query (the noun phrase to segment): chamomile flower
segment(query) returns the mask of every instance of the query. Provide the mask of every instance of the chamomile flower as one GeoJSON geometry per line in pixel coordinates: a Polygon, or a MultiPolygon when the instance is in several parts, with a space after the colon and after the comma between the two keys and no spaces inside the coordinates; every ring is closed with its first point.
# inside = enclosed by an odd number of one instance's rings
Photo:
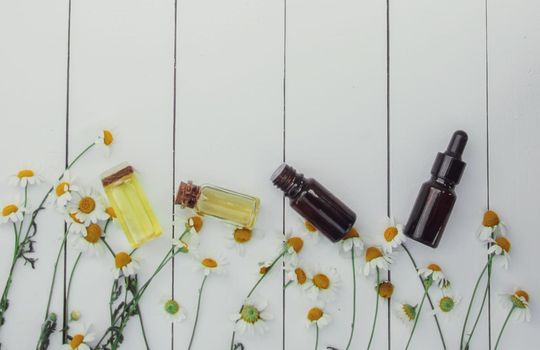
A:
{"type": "Polygon", "coordinates": [[[376,286],[375,285],[376,291],[378,288],[378,293],[380,297],[387,300],[391,298],[393,294],[394,290],[394,285],[389,281],[383,281],[381,282],[380,282],[378,287],[376,286]]]}
{"type": "Polygon", "coordinates": [[[111,155],[110,154],[112,145],[115,143],[115,136],[112,131],[107,129],[103,129],[100,133],[96,139],[95,143],[98,147],[102,149],[103,153],[107,156],[111,155]]]}
{"type": "Polygon", "coordinates": [[[350,256],[351,249],[355,249],[354,250],[355,255],[360,255],[364,249],[364,243],[359,234],[356,228],[353,227],[340,242],[341,246],[341,251],[348,256],[350,256]]]}
{"type": "Polygon", "coordinates": [[[112,206],[109,206],[104,209],[106,210],[104,210],[107,217],[107,219],[113,220],[117,218],[116,212],[112,206]]]}
{"type": "Polygon", "coordinates": [[[406,326],[412,327],[417,316],[417,307],[410,304],[395,302],[397,303],[393,303],[393,311],[394,315],[403,322],[406,326]]]}
{"type": "Polygon", "coordinates": [[[259,269],[258,270],[258,277],[261,277],[267,274],[269,271],[271,267],[271,262],[268,261],[258,262],[259,269]]]}
{"type": "Polygon", "coordinates": [[[98,224],[91,224],[86,227],[84,234],[75,233],[70,235],[70,242],[74,249],[82,253],[87,253],[92,256],[101,256],[105,250],[104,244],[101,238],[102,234],[102,227],[98,224]]]}
{"type": "Polygon", "coordinates": [[[170,297],[162,297],[159,303],[160,309],[162,310],[162,314],[165,319],[170,322],[175,323],[184,321],[186,318],[185,308],[176,300],[170,297]]]}
{"type": "Polygon", "coordinates": [[[288,232],[285,237],[284,245],[284,249],[286,249],[286,252],[284,256],[284,261],[286,265],[295,265],[298,260],[298,254],[303,250],[305,242],[305,238],[304,234],[295,234],[291,232],[288,232]]]}
{"type": "Polygon", "coordinates": [[[317,268],[304,285],[304,290],[305,288],[307,294],[312,300],[316,300],[320,299],[324,301],[331,301],[335,299],[338,289],[341,283],[341,281],[336,269],[334,268],[329,268],[323,269],[317,268]]]}
{"type": "Polygon", "coordinates": [[[15,223],[23,220],[24,214],[27,210],[23,206],[18,199],[12,200],[14,201],[4,203],[2,206],[2,211],[0,219],[0,223],[6,223],[8,222],[15,223]]]}
{"type": "Polygon", "coordinates": [[[68,212],[72,214],[74,213],[77,219],[87,225],[91,223],[96,223],[100,220],[106,220],[108,216],[105,209],[101,195],[96,190],[82,190],[79,192],[73,192],[73,198],[67,205],[68,212]]]}
{"type": "Polygon", "coordinates": [[[14,186],[22,187],[23,188],[27,186],[36,185],[40,184],[44,180],[37,173],[34,169],[26,168],[20,170],[14,175],[10,176],[9,183],[14,186]]]}
{"type": "Polygon", "coordinates": [[[504,269],[508,269],[509,257],[509,253],[511,248],[511,244],[508,238],[500,236],[494,239],[489,238],[488,241],[492,243],[488,250],[488,256],[492,254],[500,257],[502,261],[502,265],[504,269]]]}
{"type": "Polygon", "coordinates": [[[478,237],[481,241],[485,242],[494,235],[506,235],[506,228],[504,223],[500,219],[498,215],[494,210],[488,210],[484,213],[482,223],[478,230],[478,237]]]}
{"type": "Polygon", "coordinates": [[[390,256],[385,254],[381,249],[375,246],[371,246],[366,249],[364,258],[365,262],[364,269],[363,271],[365,276],[369,276],[371,272],[376,270],[376,269],[389,271],[390,265],[392,261],[390,256]]]}
{"type": "Polygon", "coordinates": [[[418,269],[418,274],[425,280],[429,280],[428,283],[433,282],[437,283],[438,287],[442,289],[449,287],[449,282],[442,270],[442,268],[438,264],[432,263],[427,266],[428,267],[418,269]]]}
{"type": "Polygon", "coordinates": [[[297,220],[298,221],[296,227],[294,228],[294,232],[302,233],[305,238],[309,239],[315,243],[319,241],[320,234],[318,229],[311,223],[310,222],[299,217],[297,220]]]}
{"type": "Polygon", "coordinates": [[[308,286],[309,282],[307,268],[303,266],[298,261],[295,265],[291,265],[286,267],[285,272],[285,282],[287,286],[290,283],[294,284],[298,286],[303,287],[308,286]]]}
{"type": "Polygon", "coordinates": [[[328,313],[325,308],[324,303],[319,302],[314,305],[307,310],[306,319],[306,326],[309,327],[317,324],[318,328],[322,328],[328,325],[331,320],[331,316],[328,313]]]}
{"type": "Polygon", "coordinates": [[[174,225],[179,227],[186,232],[183,236],[182,241],[191,247],[194,248],[198,247],[200,240],[199,235],[204,226],[204,221],[203,217],[197,214],[192,210],[186,208],[184,209],[179,209],[177,214],[175,214],[174,225]]]}
{"type": "Polygon", "coordinates": [[[513,308],[513,312],[512,310],[514,320],[521,322],[525,321],[529,322],[531,318],[529,307],[529,294],[525,291],[521,289],[517,289],[512,293],[500,294],[500,301],[505,311],[510,312],[513,308]]]}
{"type": "Polygon", "coordinates": [[[273,315],[267,311],[268,304],[266,300],[260,297],[251,297],[245,300],[240,312],[232,315],[231,320],[235,322],[234,330],[242,334],[246,333],[263,335],[267,330],[267,321],[272,320],[273,319],[273,315]]]}
{"type": "Polygon", "coordinates": [[[70,315],[69,318],[70,321],[78,321],[81,317],[81,312],[78,310],[72,310],[69,315],[70,315]]]}
{"type": "Polygon", "coordinates": [[[387,254],[393,253],[391,252],[407,240],[403,232],[403,225],[399,224],[396,224],[394,218],[387,218],[387,226],[384,231],[383,236],[384,237],[383,248],[387,254]]]}
{"type": "Polygon", "coordinates": [[[84,234],[86,230],[86,226],[82,221],[78,219],[75,212],[70,214],[67,210],[64,214],[64,219],[67,225],[68,225],[68,229],[70,233],[84,234]]]}
{"type": "Polygon", "coordinates": [[[235,249],[240,256],[245,256],[246,246],[252,241],[254,237],[260,237],[258,230],[253,230],[245,228],[239,228],[231,225],[230,230],[231,233],[227,235],[228,246],[235,249]]]}
{"type": "Polygon", "coordinates": [[[67,350],[91,350],[91,347],[87,343],[92,341],[95,339],[95,335],[89,331],[91,327],[87,327],[83,324],[78,322],[70,325],[70,333],[71,339],[69,343],[62,345],[62,349],[67,350]]]}
{"type": "Polygon", "coordinates": [[[66,170],[63,175],[61,179],[53,186],[52,194],[49,198],[49,205],[57,208],[61,209],[65,208],[68,202],[72,200],[72,192],[76,192],[80,190],[80,188],[74,184],[75,178],[71,176],[70,170],[66,170]]]}
{"type": "Polygon", "coordinates": [[[116,253],[115,258],[115,266],[113,270],[114,276],[115,278],[119,278],[122,275],[126,277],[136,274],[140,267],[139,263],[135,257],[131,256],[126,252],[121,252],[116,253]]]}
{"type": "Polygon", "coordinates": [[[432,313],[438,316],[447,321],[451,319],[456,313],[456,307],[458,306],[460,299],[455,297],[450,294],[446,294],[448,295],[444,295],[435,301],[435,309],[432,313]]]}
{"type": "Polygon", "coordinates": [[[202,255],[196,251],[193,255],[195,262],[195,269],[203,272],[207,276],[214,273],[219,274],[224,272],[224,266],[228,263],[226,259],[221,254],[217,255],[202,255]]]}

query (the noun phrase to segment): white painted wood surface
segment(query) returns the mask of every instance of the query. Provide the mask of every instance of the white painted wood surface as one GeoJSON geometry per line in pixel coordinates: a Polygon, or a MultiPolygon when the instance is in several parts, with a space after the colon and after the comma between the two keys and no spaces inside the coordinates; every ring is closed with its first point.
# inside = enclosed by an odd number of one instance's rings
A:
{"type": "MultiPolygon", "coordinates": [[[[540,122],[540,39],[537,19],[540,5],[534,0],[441,1],[410,0],[406,2],[301,0],[267,1],[256,0],[82,1],[0,1],[0,146],[3,156],[0,178],[6,178],[22,166],[37,166],[51,182],[59,173],[66,159],[71,160],[105,126],[119,135],[110,159],[93,152],[74,171],[83,185],[100,188],[99,173],[123,160],[134,164],[164,229],[164,235],[135,253],[144,262],[140,277],[145,281],[166,250],[172,237],[173,193],[181,179],[215,184],[259,196],[263,200],[257,227],[264,237],[251,243],[244,257],[227,247],[226,230],[217,222],[208,222],[201,240],[205,251],[225,253],[229,261],[226,274],[207,280],[194,349],[228,349],[233,324],[229,321],[257,276],[257,262],[271,258],[277,249],[284,229],[294,228],[299,220],[269,181],[270,174],[284,160],[329,187],[358,213],[358,231],[370,237],[379,237],[387,214],[405,222],[420,184],[427,179],[435,153],[444,149],[453,130],[466,129],[470,140],[464,157],[469,165],[457,190],[459,200],[439,249],[433,250],[410,241],[408,245],[420,265],[438,261],[452,279],[455,293],[463,299],[458,319],[442,325],[449,349],[457,349],[461,325],[472,286],[486,259],[485,249],[474,236],[483,212],[488,206],[498,211],[509,227],[514,249],[508,273],[496,266],[492,289],[490,315],[482,317],[470,349],[492,348],[505,316],[497,300],[498,293],[520,286],[530,291],[533,315],[530,325],[510,324],[500,348],[540,348],[540,342],[533,332],[539,325],[535,305],[540,296],[540,281],[535,270],[536,247],[540,242],[536,228],[540,169],[538,162],[540,122]]],[[[6,324],[0,331],[2,349],[32,349],[37,339],[53,263],[63,231],[62,219],[52,213],[43,213],[39,220],[36,271],[21,265],[17,267],[6,324]]],[[[146,294],[141,305],[151,349],[186,349],[193,322],[201,276],[192,270],[189,259],[179,258],[162,272],[146,294]],[[172,328],[160,315],[158,300],[171,292],[187,307],[188,319],[172,328]]],[[[295,288],[282,289],[282,272],[277,268],[258,292],[268,299],[274,318],[265,337],[238,336],[248,349],[313,349],[314,329],[305,329],[304,320],[309,301],[295,288]]],[[[350,261],[338,255],[338,247],[323,239],[316,245],[308,245],[303,258],[307,263],[337,269],[342,281],[338,300],[330,304],[333,323],[321,331],[320,347],[345,348],[350,325],[352,288],[350,261]]],[[[107,327],[111,260],[83,258],[67,312],[76,307],[99,334],[107,327]]],[[[351,348],[365,348],[369,336],[374,306],[373,281],[358,277],[357,329],[351,348]]],[[[403,349],[409,332],[382,304],[372,349],[403,349]]],[[[399,251],[390,277],[396,286],[394,299],[415,302],[423,294],[405,253],[399,251]]],[[[432,318],[424,312],[411,349],[441,349],[432,318]]],[[[12,239],[9,227],[0,227],[0,282],[7,277],[12,239]]],[[[139,324],[135,318],[128,325],[123,349],[144,349],[139,324]]],[[[65,274],[62,264],[51,308],[62,315],[65,274]]],[[[109,238],[115,249],[129,249],[120,229],[113,226],[109,238]]],[[[15,191],[1,182],[0,200],[9,199],[15,191]]],[[[51,349],[60,346],[62,336],[55,334],[51,349]]],[[[76,257],[69,253],[67,271],[76,257]]],[[[45,187],[30,194],[36,200],[45,187]]]]}

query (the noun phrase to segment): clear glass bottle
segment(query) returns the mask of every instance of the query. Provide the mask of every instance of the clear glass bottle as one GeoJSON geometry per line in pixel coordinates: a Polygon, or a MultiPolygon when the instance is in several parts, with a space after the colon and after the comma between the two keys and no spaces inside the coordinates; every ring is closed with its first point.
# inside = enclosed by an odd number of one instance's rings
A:
{"type": "Polygon", "coordinates": [[[259,209],[260,201],[258,198],[215,186],[206,184],[198,186],[190,182],[181,182],[176,198],[175,203],[183,207],[188,207],[194,209],[200,216],[211,216],[232,224],[239,227],[250,229],[254,226],[259,209]]]}
{"type": "Polygon", "coordinates": [[[162,230],[148,200],[146,195],[139,182],[132,166],[123,163],[103,173],[101,177],[103,187],[108,199],[116,214],[118,220],[130,244],[134,248],[138,247],[143,243],[161,235],[162,230]]]}

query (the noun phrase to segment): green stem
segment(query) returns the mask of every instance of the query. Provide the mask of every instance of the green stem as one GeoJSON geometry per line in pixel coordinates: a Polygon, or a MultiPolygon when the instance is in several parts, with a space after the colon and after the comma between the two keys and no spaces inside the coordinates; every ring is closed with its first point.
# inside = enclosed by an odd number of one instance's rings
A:
{"type": "Polygon", "coordinates": [[[20,250],[20,246],[18,242],[18,237],[17,228],[15,223],[13,223],[14,235],[14,240],[13,255],[11,264],[7,279],[5,285],[0,302],[0,328],[4,322],[4,315],[8,307],[8,297],[9,293],[12,283],[14,270],[19,257],[20,250]]]}
{"type": "Polygon", "coordinates": [[[192,346],[198,322],[200,309],[202,295],[204,286],[208,276],[206,274],[202,281],[199,291],[197,306],[195,319],[193,328],[191,336],[189,343],[188,350],[190,350],[192,346]]]}
{"type": "Polygon", "coordinates": [[[104,237],[101,238],[101,239],[104,244],[109,252],[110,252],[113,258],[115,258],[116,255],[114,251],[108,243],[104,237]]]}
{"type": "Polygon", "coordinates": [[[48,299],[45,313],[44,317],[44,321],[46,321],[49,315],[50,307],[52,299],[52,295],[54,290],[55,283],[57,272],[58,265],[66,242],[67,236],[69,232],[69,228],[67,228],[64,233],[64,236],[61,243],[59,248],[58,251],[55,263],[53,269],[53,273],[51,283],[49,289],[48,299]]]}
{"type": "Polygon", "coordinates": [[[79,262],[82,255],[82,253],[79,253],[75,261],[70,273],[67,290],[66,295],[66,310],[70,311],[69,310],[69,298],[70,296],[73,279],[76,268],[77,267],[79,262]]]}
{"type": "MultiPolygon", "coordinates": [[[[433,315],[437,328],[443,347],[444,350],[448,349],[447,348],[446,345],[440,324],[438,317],[436,314],[433,315]]],[[[410,251],[404,243],[401,244],[408,256],[416,272],[418,272],[418,266],[410,251]]],[[[428,302],[430,306],[432,311],[434,311],[435,310],[433,302],[430,296],[429,292],[428,291],[427,296],[428,302]]],[[[422,289],[424,290],[426,289],[425,287],[424,280],[419,274],[418,276],[419,280],[421,283],[422,289]]]]}
{"type": "Polygon", "coordinates": [[[504,322],[497,339],[494,350],[497,350],[498,346],[502,336],[504,330],[511,316],[515,309],[515,306],[512,306],[504,322]]]}
{"type": "Polygon", "coordinates": [[[319,327],[317,323],[315,325],[316,329],[315,346],[315,350],[319,349],[318,348],[319,336],[319,327]]]}
{"type": "Polygon", "coordinates": [[[150,348],[146,333],[144,325],[141,311],[139,305],[137,305],[137,312],[139,321],[141,328],[142,333],[145,346],[147,350],[150,350],[150,348]]]}
{"type": "Polygon", "coordinates": [[[428,293],[426,288],[425,291],[421,300],[421,302],[418,309],[416,313],[415,319],[412,330],[411,331],[405,350],[407,350],[409,347],[418,322],[421,311],[427,295],[428,293]]]}
{"type": "Polygon", "coordinates": [[[351,330],[348,342],[346,348],[346,350],[348,350],[350,347],[352,341],[355,328],[356,306],[356,274],[355,263],[355,259],[354,246],[351,250],[352,269],[353,287],[353,302],[352,317],[351,330]]]}
{"type": "Polygon", "coordinates": [[[376,269],[376,281],[377,285],[376,294],[376,300],[375,311],[372,328],[370,338],[368,343],[367,350],[369,350],[371,346],[375,331],[378,313],[379,300],[380,282],[380,274],[378,266],[376,269]]]}

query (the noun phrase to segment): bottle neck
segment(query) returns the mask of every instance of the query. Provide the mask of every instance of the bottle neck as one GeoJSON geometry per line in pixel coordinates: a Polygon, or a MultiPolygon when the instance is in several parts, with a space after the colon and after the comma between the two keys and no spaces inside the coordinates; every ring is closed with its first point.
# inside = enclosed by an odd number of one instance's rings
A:
{"type": "Polygon", "coordinates": [[[274,185],[281,189],[284,193],[287,198],[293,199],[297,198],[304,189],[306,185],[308,180],[304,178],[304,175],[297,173],[295,169],[285,164],[283,164],[272,176],[272,181],[274,185]]]}

